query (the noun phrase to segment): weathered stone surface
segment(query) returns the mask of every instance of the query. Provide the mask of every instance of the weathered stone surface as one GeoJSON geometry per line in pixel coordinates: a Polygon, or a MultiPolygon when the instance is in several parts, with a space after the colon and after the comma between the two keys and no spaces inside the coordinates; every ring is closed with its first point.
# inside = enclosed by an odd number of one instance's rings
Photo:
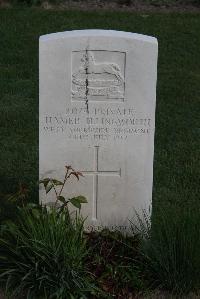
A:
{"type": "MultiPolygon", "coordinates": [[[[132,218],[135,209],[140,213],[142,209],[149,209],[151,205],[152,191],[155,113],[157,62],[157,40],[152,37],[137,34],[107,30],[82,30],[45,35],[40,38],[40,142],[39,150],[40,154],[40,178],[49,176],[61,179],[64,174],[64,167],[67,163],[84,174],[79,183],[74,179],[68,182],[65,191],[69,197],[80,194],[87,197],[89,203],[83,205],[82,214],[87,217],[86,226],[90,228],[100,229],[102,227],[107,227],[127,230],[129,225],[128,219],[132,218]]],[[[53,193],[47,198],[41,189],[40,195],[41,201],[53,200],[53,193]]]]}

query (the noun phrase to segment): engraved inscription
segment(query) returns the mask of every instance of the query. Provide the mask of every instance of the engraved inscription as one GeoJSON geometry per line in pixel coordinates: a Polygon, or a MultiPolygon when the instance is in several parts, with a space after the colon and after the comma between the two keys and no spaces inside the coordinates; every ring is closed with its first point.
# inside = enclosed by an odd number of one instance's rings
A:
{"type": "Polygon", "coordinates": [[[98,183],[98,177],[101,176],[116,176],[121,177],[121,169],[114,171],[116,170],[99,170],[99,146],[94,146],[94,169],[92,170],[81,170],[81,172],[85,175],[92,175],[93,177],[93,202],[92,215],[92,219],[93,221],[97,221],[98,215],[98,192],[99,188],[98,183]]]}
{"type": "Polygon", "coordinates": [[[63,138],[67,140],[86,142],[88,141],[95,145],[97,141],[107,142],[108,141],[114,141],[119,142],[123,140],[125,141],[136,136],[143,136],[148,135],[154,132],[154,127],[151,118],[147,115],[137,113],[134,107],[120,108],[115,107],[111,108],[95,108],[97,107],[90,108],[90,113],[88,114],[86,108],[71,107],[66,109],[66,113],[64,114],[46,115],[43,120],[43,129],[48,134],[63,134],[63,138]]]}
{"type": "Polygon", "coordinates": [[[110,51],[90,50],[86,50],[84,51],[76,51],[72,52],[72,100],[103,101],[114,101],[121,102],[124,100],[125,82],[124,78],[125,64],[125,53],[121,52],[110,51]]]}

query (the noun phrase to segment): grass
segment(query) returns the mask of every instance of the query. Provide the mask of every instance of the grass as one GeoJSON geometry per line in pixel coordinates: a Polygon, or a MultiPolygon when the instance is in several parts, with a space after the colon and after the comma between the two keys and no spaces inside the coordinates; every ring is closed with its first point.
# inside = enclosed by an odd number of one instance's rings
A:
{"type": "Polygon", "coordinates": [[[6,289],[6,293],[15,299],[24,294],[24,298],[75,299],[83,298],[87,299],[108,298],[126,299],[150,297],[153,292],[160,290],[158,297],[154,294],[151,298],[166,298],[180,298],[194,298],[200,289],[200,257],[199,253],[200,239],[200,226],[199,210],[192,208],[160,211],[158,215],[154,215],[151,227],[148,218],[146,222],[139,220],[139,225],[133,225],[133,236],[123,236],[119,231],[112,232],[108,231],[83,233],[83,220],[77,217],[72,220],[66,210],[58,213],[52,208],[48,214],[46,209],[32,205],[31,210],[29,206],[18,211],[17,222],[8,222],[0,228],[0,282],[6,289]]]}
{"type": "Polygon", "coordinates": [[[88,254],[86,247],[86,242],[83,236],[83,221],[77,217],[72,221],[69,217],[69,213],[64,211],[59,216],[54,210],[48,211],[42,208],[29,210],[27,209],[20,211],[18,225],[9,221],[5,227],[0,240],[0,280],[6,287],[6,293],[14,298],[25,293],[27,298],[33,299],[37,298],[72,299],[76,299],[80,298],[87,299],[88,295],[95,292],[94,281],[90,275],[86,268],[86,257],[88,254]]]}
{"type": "MultiPolygon", "coordinates": [[[[0,34],[1,38],[0,49],[0,116],[0,194],[9,193],[16,190],[20,182],[28,184],[30,191],[30,199],[37,201],[38,196],[37,185],[38,175],[38,36],[48,33],[73,29],[96,28],[122,30],[157,36],[159,43],[158,78],[155,145],[154,182],[153,201],[154,205],[165,203],[176,205],[199,204],[199,136],[200,130],[199,126],[200,98],[200,62],[199,58],[200,38],[199,32],[200,24],[200,14],[188,13],[179,14],[171,13],[157,14],[153,13],[97,12],[61,11],[46,11],[38,9],[22,9],[0,9],[0,34]]],[[[5,210],[1,199],[1,209],[5,210]]]]}
{"type": "MultiPolygon", "coordinates": [[[[97,12],[61,11],[48,11],[37,9],[20,8],[22,9],[0,9],[0,34],[1,38],[0,49],[0,195],[0,221],[11,216],[14,212],[12,205],[4,201],[4,194],[16,191],[20,182],[27,184],[29,188],[29,199],[38,202],[38,51],[38,39],[40,35],[65,30],[93,28],[111,29],[135,32],[156,36],[159,42],[158,78],[156,120],[153,199],[154,212],[157,213],[158,207],[164,207],[173,212],[169,221],[171,231],[163,241],[163,230],[158,231],[150,249],[145,247],[146,256],[152,258],[151,276],[159,283],[155,273],[158,268],[164,275],[162,281],[166,279],[168,272],[163,269],[165,259],[169,260],[164,253],[167,245],[171,246],[167,252],[173,256],[171,265],[182,271],[191,271],[190,267],[181,262],[184,255],[192,261],[191,254],[193,249],[195,232],[189,218],[184,218],[181,212],[189,206],[195,208],[199,212],[199,137],[200,131],[199,122],[200,104],[200,62],[199,58],[200,40],[199,30],[200,26],[200,15],[196,13],[165,13],[161,14],[153,13],[97,12]],[[154,250],[158,250],[162,256],[161,264],[155,258],[154,250]],[[180,239],[175,240],[177,236],[174,231],[174,223],[178,226],[180,239]],[[180,211],[177,222],[172,222],[177,216],[176,211],[180,211]]],[[[126,281],[133,282],[133,286],[128,285],[128,289],[141,290],[146,288],[146,281],[137,270],[131,271],[129,267],[121,256],[131,259],[135,258],[126,247],[120,247],[120,241],[130,247],[131,240],[121,240],[119,236],[100,236],[88,241],[93,251],[93,257],[90,270],[94,273],[97,267],[100,272],[96,273],[100,286],[114,294],[127,288],[126,281]],[[114,259],[109,262],[107,257],[112,251],[114,259]],[[111,277],[111,284],[104,283],[111,277]],[[103,270],[99,268],[99,264],[103,264],[103,270]]],[[[167,222],[168,218],[165,218],[164,226],[167,222]]],[[[189,280],[192,272],[188,272],[189,280]]]]}
{"type": "MultiPolygon", "coordinates": [[[[101,5],[105,6],[105,4],[111,5],[113,7],[127,6],[128,7],[141,5],[147,7],[145,8],[154,7],[167,7],[172,8],[176,6],[184,8],[185,7],[191,6],[195,7],[199,7],[200,3],[200,0],[139,0],[141,1],[135,0],[102,0],[96,1],[92,0],[73,0],[73,2],[68,0],[62,1],[64,0],[49,0],[48,3],[59,6],[60,5],[69,5],[76,4],[77,6],[81,4],[84,4],[88,6],[88,3],[91,6],[93,3],[93,7],[97,7],[101,5]]],[[[38,6],[42,4],[47,3],[47,1],[43,0],[10,0],[7,2],[16,6],[17,5],[25,4],[29,6],[38,6]]]]}
{"type": "MultiPolygon", "coordinates": [[[[141,221],[139,218],[139,224],[136,231],[143,237],[138,250],[142,256],[139,268],[151,282],[151,286],[167,290],[173,293],[181,295],[188,294],[192,291],[200,289],[200,256],[199,252],[200,240],[200,216],[200,209],[192,207],[188,208],[175,208],[172,210],[166,209],[162,209],[157,213],[153,215],[151,224],[149,219],[145,216],[146,221],[141,221]]],[[[133,224],[133,232],[135,231],[135,227],[133,224]]]]}

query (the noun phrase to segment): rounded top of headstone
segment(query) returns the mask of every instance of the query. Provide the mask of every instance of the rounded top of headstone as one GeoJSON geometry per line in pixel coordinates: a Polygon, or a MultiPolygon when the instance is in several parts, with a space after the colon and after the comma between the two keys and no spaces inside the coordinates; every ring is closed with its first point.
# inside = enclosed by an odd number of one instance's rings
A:
{"type": "Polygon", "coordinates": [[[88,29],[84,30],[76,30],[60,32],[48,34],[40,36],[40,41],[56,40],[56,39],[72,37],[110,37],[127,38],[157,44],[157,39],[154,37],[136,33],[120,31],[112,30],[92,29],[88,29]]]}

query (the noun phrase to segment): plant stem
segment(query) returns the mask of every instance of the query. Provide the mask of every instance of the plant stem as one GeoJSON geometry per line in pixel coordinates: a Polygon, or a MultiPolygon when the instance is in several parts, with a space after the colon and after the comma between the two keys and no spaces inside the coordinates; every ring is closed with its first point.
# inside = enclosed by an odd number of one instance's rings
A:
{"type": "Polygon", "coordinates": [[[61,194],[63,190],[65,184],[68,178],[69,169],[67,169],[67,172],[66,172],[62,187],[61,188],[58,194],[55,190],[56,194],[56,197],[55,208],[58,202],[59,198],[59,197],[61,194]]]}

